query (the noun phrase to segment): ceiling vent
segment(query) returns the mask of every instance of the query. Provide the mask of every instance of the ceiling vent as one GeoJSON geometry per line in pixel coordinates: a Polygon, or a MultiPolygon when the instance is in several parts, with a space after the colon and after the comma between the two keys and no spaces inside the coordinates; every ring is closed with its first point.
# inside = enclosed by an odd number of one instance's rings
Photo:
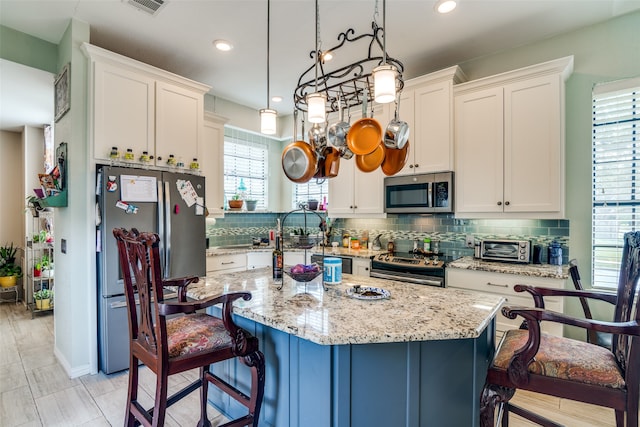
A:
{"type": "Polygon", "coordinates": [[[165,3],[165,0],[128,0],[128,4],[129,4],[152,15],[155,15],[165,3]]]}

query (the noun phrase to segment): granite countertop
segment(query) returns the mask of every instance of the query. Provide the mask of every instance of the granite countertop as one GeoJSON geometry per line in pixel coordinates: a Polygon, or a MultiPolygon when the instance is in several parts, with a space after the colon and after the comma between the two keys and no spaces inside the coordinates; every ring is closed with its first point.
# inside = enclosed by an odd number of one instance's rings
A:
{"type": "Polygon", "coordinates": [[[567,265],[533,264],[520,264],[486,261],[467,256],[447,263],[447,268],[453,268],[493,272],[546,278],[561,279],[566,279],[569,277],[567,265]]]}
{"type": "Polygon", "coordinates": [[[194,299],[203,299],[214,295],[236,291],[251,291],[253,298],[249,301],[242,300],[234,302],[234,312],[238,315],[295,336],[323,345],[334,345],[476,338],[480,335],[498,311],[504,299],[494,295],[484,295],[457,289],[439,288],[344,274],[342,284],[329,286],[327,292],[322,289],[321,276],[306,284],[295,282],[285,275],[283,288],[279,291],[268,268],[233,273],[213,274],[188,287],[187,296],[194,299]],[[355,284],[385,288],[390,292],[390,299],[368,301],[355,299],[346,295],[346,290],[355,284]]]}

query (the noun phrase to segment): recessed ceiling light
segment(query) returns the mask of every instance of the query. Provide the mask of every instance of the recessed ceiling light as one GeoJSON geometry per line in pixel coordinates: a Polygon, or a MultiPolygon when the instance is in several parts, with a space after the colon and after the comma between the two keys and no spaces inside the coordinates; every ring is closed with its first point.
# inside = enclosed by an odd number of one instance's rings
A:
{"type": "Polygon", "coordinates": [[[280,96],[273,96],[271,99],[272,101],[277,103],[282,102],[283,98],[280,96]]]}
{"type": "Polygon", "coordinates": [[[455,0],[440,0],[436,3],[435,7],[435,10],[441,14],[445,14],[450,12],[454,10],[457,6],[457,1],[455,0]]]}
{"type": "Polygon", "coordinates": [[[221,39],[217,39],[219,40],[214,40],[213,44],[218,50],[223,51],[229,51],[233,49],[233,45],[228,41],[221,39]]]}

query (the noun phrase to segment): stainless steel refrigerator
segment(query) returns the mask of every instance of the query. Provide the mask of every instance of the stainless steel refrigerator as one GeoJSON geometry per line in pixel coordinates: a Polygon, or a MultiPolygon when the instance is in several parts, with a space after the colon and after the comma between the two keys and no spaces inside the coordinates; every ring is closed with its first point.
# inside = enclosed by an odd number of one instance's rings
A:
{"type": "Polygon", "coordinates": [[[98,292],[98,316],[99,362],[100,370],[108,374],[128,368],[129,340],[127,312],[124,288],[115,239],[111,230],[119,227],[157,232],[161,238],[160,251],[165,279],[189,276],[204,276],[206,268],[206,248],[204,200],[205,190],[205,180],[203,176],[132,168],[103,166],[97,169],[96,192],[99,217],[96,236],[98,292]]]}

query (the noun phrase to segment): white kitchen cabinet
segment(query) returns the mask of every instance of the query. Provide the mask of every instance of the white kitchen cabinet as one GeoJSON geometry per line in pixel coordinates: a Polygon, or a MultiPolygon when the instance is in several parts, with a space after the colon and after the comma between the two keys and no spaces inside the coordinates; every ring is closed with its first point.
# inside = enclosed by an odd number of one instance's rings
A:
{"type": "Polygon", "coordinates": [[[247,252],[247,270],[257,269],[267,267],[272,267],[272,252],[268,251],[257,251],[253,252],[247,252]]]}
{"type": "Polygon", "coordinates": [[[96,62],[93,71],[94,83],[94,112],[93,116],[94,154],[95,159],[110,160],[111,148],[116,146],[122,156],[128,147],[135,153],[141,153],[146,150],[150,156],[155,156],[155,149],[154,145],[155,137],[154,117],[155,95],[155,80],[147,75],[112,64],[104,62],[96,62]]]}
{"type": "MultiPolygon", "coordinates": [[[[524,284],[559,289],[564,289],[565,283],[564,279],[557,279],[491,272],[454,268],[446,268],[446,287],[451,288],[457,288],[503,296],[506,300],[504,305],[534,307],[533,298],[527,293],[516,293],[513,288],[515,284],[524,284]]],[[[498,342],[504,332],[509,329],[517,329],[524,318],[508,319],[499,312],[496,317],[496,333],[498,342]]],[[[564,304],[561,297],[550,297],[545,299],[545,308],[556,312],[563,313],[564,304]]],[[[542,322],[541,326],[543,331],[559,336],[563,336],[563,328],[562,324],[547,322],[542,322]]]]}
{"type": "Polygon", "coordinates": [[[358,276],[363,276],[370,277],[370,270],[371,260],[368,258],[362,258],[354,257],[352,263],[352,274],[358,276]]]}
{"type": "Polygon", "coordinates": [[[199,147],[202,141],[204,108],[203,103],[203,92],[178,84],[161,81],[156,81],[156,108],[155,112],[156,134],[155,148],[156,158],[156,165],[160,166],[165,164],[171,154],[176,160],[188,168],[193,159],[198,159],[199,147]]]}
{"type": "Polygon", "coordinates": [[[238,253],[236,254],[230,254],[211,256],[206,257],[206,267],[207,275],[213,272],[221,271],[225,272],[232,272],[243,271],[247,269],[247,253],[238,253]]]}
{"type": "Polygon", "coordinates": [[[211,113],[205,112],[204,119],[203,142],[200,146],[198,157],[200,162],[201,170],[206,179],[206,187],[205,202],[210,216],[215,217],[224,217],[224,124],[227,120],[211,113]]]}
{"type": "Polygon", "coordinates": [[[145,150],[153,158],[147,164],[164,167],[170,154],[178,161],[182,161],[187,171],[193,159],[198,157],[203,134],[204,95],[210,87],[92,45],[85,43],[81,47],[89,59],[90,101],[90,131],[93,141],[93,157],[97,160],[122,162],[126,149],[132,149],[133,159],[126,162],[134,166],[144,165],[139,159],[145,150]],[[113,146],[117,147],[121,158],[111,159],[110,153],[113,146]]]}
{"type": "Polygon", "coordinates": [[[572,68],[572,56],[531,67],[455,86],[455,127],[456,217],[509,217],[564,218],[564,83],[572,68]]]}
{"type": "MultiPolygon", "coordinates": [[[[399,114],[399,119],[408,123],[410,128],[410,140],[409,158],[406,165],[397,175],[402,175],[453,170],[454,165],[453,148],[453,85],[464,81],[465,77],[458,65],[440,71],[407,81],[401,95],[399,114]]],[[[393,104],[390,104],[390,116],[393,117],[393,104]]]]}
{"type": "MultiPolygon", "coordinates": [[[[361,172],[355,164],[356,158],[355,154],[349,161],[341,158],[338,176],[329,179],[329,207],[328,211],[330,215],[345,218],[363,216],[370,217],[384,217],[384,175],[379,167],[371,172],[361,172]]],[[[384,129],[388,123],[388,111],[378,104],[375,109],[374,117],[378,120],[384,129]]],[[[351,124],[355,123],[362,115],[361,111],[356,112],[354,107],[351,117],[351,124]]]]}

